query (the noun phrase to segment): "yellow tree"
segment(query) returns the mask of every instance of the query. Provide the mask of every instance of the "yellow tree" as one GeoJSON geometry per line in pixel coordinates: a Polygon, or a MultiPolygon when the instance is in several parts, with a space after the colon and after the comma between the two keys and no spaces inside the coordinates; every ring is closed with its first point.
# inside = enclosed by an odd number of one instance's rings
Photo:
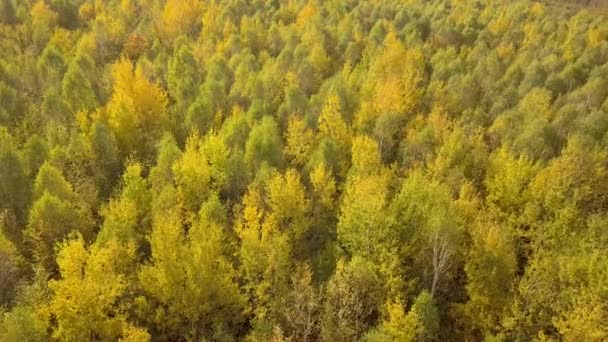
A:
{"type": "Polygon", "coordinates": [[[335,247],[337,215],[336,211],[337,203],[337,184],[335,180],[331,169],[325,166],[323,160],[313,169],[309,176],[312,187],[311,192],[311,225],[310,234],[313,240],[312,244],[316,246],[317,252],[312,260],[316,275],[321,279],[327,279],[333,271],[337,249],[335,247]]]}
{"type": "Polygon", "coordinates": [[[333,94],[328,97],[323,107],[323,109],[318,119],[318,126],[321,133],[335,140],[338,144],[348,145],[350,141],[349,127],[344,120],[342,112],[342,107],[340,99],[337,95],[333,94]]]}
{"type": "Polygon", "coordinates": [[[384,41],[384,47],[381,54],[376,57],[370,67],[368,78],[364,86],[364,93],[371,97],[371,106],[363,106],[356,118],[357,128],[367,128],[377,117],[385,115],[396,116],[396,121],[403,120],[413,113],[421,101],[424,90],[423,85],[426,77],[424,56],[419,48],[415,48],[408,50],[398,38],[392,29],[387,35],[384,41]]]}
{"type": "Polygon", "coordinates": [[[485,335],[494,334],[498,332],[501,322],[506,316],[509,305],[512,301],[516,278],[517,264],[512,234],[507,227],[498,224],[487,218],[482,218],[473,224],[472,232],[473,242],[464,268],[468,279],[466,287],[470,299],[465,305],[465,311],[470,320],[471,324],[481,331],[485,335]]]}
{"type": "Polygon", "coordinates": [[[32,19],[32,37],[34,41],[38,46],[40,48],[44,47],[48,40],[51,36],[53,29],[57,22],[58,16],[54,11],[49,8],[45,1],[40,0],[33,6],[32,6],[30,14],[32,19]]]}
{"type": "Polygon", "coordinates": [[[47,308],[55,319],[57,326],[53,332],[53,338],[60,340],[115,340],[133,328],[127,320],[127,307],[121,299],[127,289],[128,283],[125,274],[134,257],[134,246],[123,246],[113,240],[103,246],[93,246],[88,251],[81,236],[77,235],[70,240],[60,245],[57,260],[62,278],[49,281],[49,286],[52,291],[52,296],[47,308]]]}
{"type": "Polygon", "coordinates": [[[523,155],[517,158],[510,153],[505,147],[501,147],[490,156],[489,164],[486,173],[485,184],[487,192],[487,201],[491,204],[496,206],[506,213],[513,214],[520,213],[523,211],[525,204],[529,199],[528,186],[539,168],[527,157],[523,155]]]}
{"type": "Polygon", "coordinates": [[[352,165],[349,172],[341,205],[336,229],[339,241],[348,253],[353,256],[360,256],[373,263],[382,273],[388,285],[387,291],[401,291],[404,285],[400,279],[400,270],[396,268],[399,257],[396,250],[396,230],[392,228],[392,217],[388,213],[388,202],[391,178],[391,174],[383,167],[377,143],[371,138],[364,136],[359,136],[353,139],[352,150],[352,165]]]}
{"type": "Polygon", "coordinates": [[[203,12],[203,3],[199,0],[168,0],[165,4],[161,15],[162,29],[167,38],[172,41],[181,35],[192,33],[200,23],[200,19],[203,12]]]}
{"type": "Polygon", "coordinates": [[[123,58],[112,66],[113,88],[112,96],[109,101],[106,110],[109,124],[125,154],[134,154],[145,159],[151,157],[154,147],[153,142],[162,134],[162,130],[166,127],[168,120],[166,109],[168,101],[165,91],[157,84],[147,79],[141,67],[134,68],[131,61],[123,58]]]}
{"type": "Polygon", "coordinates": [[[186,144],[186,148],[180,159],[175,162],[172,168],[178,193],[178,197],[184,208],[188,210],[192,213],[196,213],[201,204],[203,203],[209,193],[209,187],[211,183],[211,170],[206,158],[201,150],[202,140],[196,134],[189,137],[186,144]]]}
{"type": "Polygon", "coordinates": [[[193,340],[209,339],[214,340],[230,340],[243,322],[244,299],[235,280],[236,273],[228,257],[223,227],[220,222],[203,211],[197,216],[187,231],[184,226],[184,221],[179,212],[179,208],[174,207],[156,215],[153,229],[149,237],[152,253],[151,262],[141,268],[139,275],[140,283],[146,294],[152,309],[148,315],[152,323],[160,328],[162,338],[172,340],[185,336],[193,340]]]}
{"type": "Polygon", "coordinates": [[[335,205],[335,195],[337,190],[336,183],[331,173],[331,170],[328,170],[323,161],[317,165],[310,175],[311,182],[313,187],[313,195],[316,201],[328,209],[333,209],[335,205]]]}
{"type": "Polygon", "coordinates": [[[596,294],[587,293],[585,290],[574,302],[571,309],[561,314],[553,319],[554,324],[563,337],[565,341],[603,341],[608,339],[608,327],[605,321],[608,314],[608,306],[605,300],[596,294]]]}
{"type": "Polygon", "coordinates": [[[366,335],[364,340],[370,342],[391,341],[408,342],[430,340],[436,337],[439,327],[439,313],[430,295],[427,291],[423,291],[416,299],[409,312],[405,313],[404,306],[400,300],[397,300],[387,303],[387,316],[380,324],[377,328],[372,330],[366,335]]]}
{"type": "Polygon", "coordinates": [[[272,216],[280,228],[288,234],[294,247],[296,255],[308,255],[314,246],[310,246],[307,242],[311,237],[309,236],[310,222],[310,203],[298,172],[293,169],[288,169],[284,175],[276,174],[267,182],[266,188],[268,205],[272,211],[272,216]]]}
{"type": "Polygon", "coordinates": [[[377,261],[388,253],[387,249],[390,244],[391,236],[386,214],[388,201],[388,178],[376,175],[366,177],[357,175],[348,180],[345,194],[342,203],[337,230],[340,241],[351,255],[359,255],[377,261]]]}
{"type": "Polygon", "coordinates": [[[376,173],[382,169],[382,162],[379,150],[378,145],[374,140],[366,136],[358,136],[353,139],[351,148],[352,160],[352,165],[350,171],[351,174],[360,175],[368,175],[376,173]]]}
{"type": "Polygon", "coordinates": [[[333,155],[330,160],[324,160],[333,164],[335,172],[340,176],[344,177],[348,169],[348,159],[351,137],[350,128],[344,119],[343,114],[342,105],[340,99],[336,94],[332,94],[326,100],[321,113],[318,118],[318,127],[321,134],[319,148],[318,152],[325,148],[332,150],[333,155]]]}
{"type": "Polygon", "coordinates": [[[285,152],[287,156],[291,157],[293,165],[300,166],[306,164],[314,144],[314,133],[307,127],[305,122],[302,118],[295,116],[290,118],[285,136],[287,144],[285,148],[285,152]]]}
{"type": "Polygon", "coordinates": [[[274,217],[268,214],[264,207],[264,201],[261,191],[252,184],[243,199],[242,208],[236,223],[235,229],[240,241],[239,257],[242,275],[245,281],[245,288],[251,300],[255,304],[254,309],[255,317],[253,321],[254,329],[252,333],[253,338],[262,339],[267,339],[271,332],[274,324],[282,315],[282,302],[287,294],[289,282],[291,261],[291,247],[288,234],[280,229],[274,217]]]}

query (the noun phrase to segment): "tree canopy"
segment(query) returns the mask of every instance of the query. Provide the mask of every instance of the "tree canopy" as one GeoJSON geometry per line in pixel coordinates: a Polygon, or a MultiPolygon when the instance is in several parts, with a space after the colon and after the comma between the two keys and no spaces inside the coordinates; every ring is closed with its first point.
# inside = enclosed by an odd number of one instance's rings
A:
{"type": "Polygon", "coordinates": [[[465,0],[289,0],[0,0],[0,341],[607,341],[608,337],[608,15],[605,1],[465,0]]]}

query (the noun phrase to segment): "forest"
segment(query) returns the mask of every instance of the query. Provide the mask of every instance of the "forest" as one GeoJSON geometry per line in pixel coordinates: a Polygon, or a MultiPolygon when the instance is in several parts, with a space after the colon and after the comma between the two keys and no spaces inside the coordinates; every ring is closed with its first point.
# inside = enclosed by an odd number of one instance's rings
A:
{"type": "Polygon", "coordinates": [[[0,0],[0,341],[329,341],[397,342],[420,341],[608,341],[608,12],[600,1],[449,0],[0,0]]]}

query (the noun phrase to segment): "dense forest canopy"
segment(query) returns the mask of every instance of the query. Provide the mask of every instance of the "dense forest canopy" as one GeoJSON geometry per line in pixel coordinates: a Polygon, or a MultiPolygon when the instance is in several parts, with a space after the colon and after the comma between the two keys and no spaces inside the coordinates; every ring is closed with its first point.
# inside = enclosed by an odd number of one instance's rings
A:
{"type": "Polygon", "coordinates": [[[356,0],[0,0],[0,341],[468,341],[607,341],[608,335],[608,21],[600,1],[356,0]]]}

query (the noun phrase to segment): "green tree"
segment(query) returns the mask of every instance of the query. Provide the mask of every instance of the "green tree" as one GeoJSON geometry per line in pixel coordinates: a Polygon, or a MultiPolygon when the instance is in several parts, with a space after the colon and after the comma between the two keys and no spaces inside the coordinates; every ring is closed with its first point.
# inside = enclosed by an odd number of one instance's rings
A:
{"type": "Polygon", "coordinates": [[[30,136],[24,145],[21,152],[21,156],[25,167],[29,175],[33,175],[37,174],[39,169],[42,165],[49,155],[49,148],[47,142],[43,138],[35,134],[30,136]]]}
{"type": "Polygon", "coordinates": [[[75,194],[71,185],[66,181],[61,172],[46,162],[39,170],[34,187],[34,195],[35,199],[29,212],[27,227],[24,233],[27,240],[32,246],[32,252],[38,262],[49,270],[55,270],[55,258],[54,247],[56,243],[60,242],[72,232],[79,232],[89,240],[92,236],[93,223],[90,210],[86,204],[75,194]]]}
{"type": "Polygon", "coordinates": [[[78,64],[79,63],[72,62],[68,67],[63,79],[62,86],[62,93],[68,106],[74,114],[79,111],[92,111],[98,106],[98,102],[95,93],[94,93],[90,82],[78,64]]]}
{"type": "Polygon", "coordinates": [[[151,222],[151,215],[152,195],[148,187],[147,181],[141,176],[142,168],[140,164],[134,163],[128,165],[123,176],[122,190],[120,195],[110,201],[107,206],[102,209],[101,213],[104,218],[104,222],[96,238],[96,243],[101,244],[105,243],[114,239],[121,243],[132,243],[141,250],[145,243],[145,235],[150,232],[151,222]]]}
{"type": "Polygon", "coordinates": [[[4,235],[0,228],[0,306],[4,307],[8,307],[15,298],[15,294],[20,278],[24,264],[24,260],[18,252],[13,243],[10,242],[4,235]]]}
{"type": "Polygon", "coordinates": [[[191,51],[191,47],[185,43],[178,47],[176,42],[176,49],[174,55],[169,62],[168,75],[169,94],[177,101],[176,107],[179,109],[186,109],[189,105],[196,97],[196,92],[201,82],[202,77],[200,73],[200,69],[197,64],[191,51]]]}
{"type": "Polygon", "coordinates": [[[271,116],[264,116],[260,122],[253,126],[246,143],[245,154],[245,160],[246,162],[252,170],[256,170],[265,162],[270,166],[279,167],[282,163],[282,143],[277,125],[271,116]]]}
{"type": "Polygon", "coordinates": [[[182,152],[177,145],[174,137],[170,134],[165,134],[157,146],[157,152],[156,165],[150,170],[149,181],[152,188],[156,191],[160,191],[163,187],[172,183],[174,179],[174,176],[172,168],[173,164],[181,157],[182,152]]]}
{"type": "MultiPolygon", "coordinates": [[[[26,170],[19,155],[13,138],[4,127],[0,127],[0,207],[3,211],[7,210],[21,222],[25,221],[25,217],[27,214],[27,207],[30,201],[31,189],[31,184],[27,176],[26,170]]],[[[11,237],[13,238],[17,236],[17,235],[11,237]]]]}
{"type": "Polygon", "coordinates": [[[435,297],[442,284],[461,260],[463,237],[462,218],[453,203],[450,191],[445,185],[424,175],[421,171],[414,171],[404,179],[400,193],[396,195],[391,206],[398,229],[396,233],[401,241],[408,241],[410,245],[405,248],[401,247],[401,252],[414,258],[416,264],[415,269],[421,277],[425,288],[429,290],[431,296],[435,297]]]}
{"type": "Polygon", "coordinates": [[[388,197],[388,181],[386,177],[378,176],[363,177],[355,176],[348,183],[342,203],[337,229],[339,240],[351,255],[358,255],[375,260],[387,252],[387,247],[391,240],[391,232],[387,215],[388,197]]]}
{"type": "Polygon", "coordinates": [[[100,190],[100,197],[104,199],[108,197],[114,186],[119,176],[122,169],[122,161],[116,138],[107,123],[99,121],[95,121],[90,128],[88,134],[88,139],[93,156],[97,179],[100,190]]]}

